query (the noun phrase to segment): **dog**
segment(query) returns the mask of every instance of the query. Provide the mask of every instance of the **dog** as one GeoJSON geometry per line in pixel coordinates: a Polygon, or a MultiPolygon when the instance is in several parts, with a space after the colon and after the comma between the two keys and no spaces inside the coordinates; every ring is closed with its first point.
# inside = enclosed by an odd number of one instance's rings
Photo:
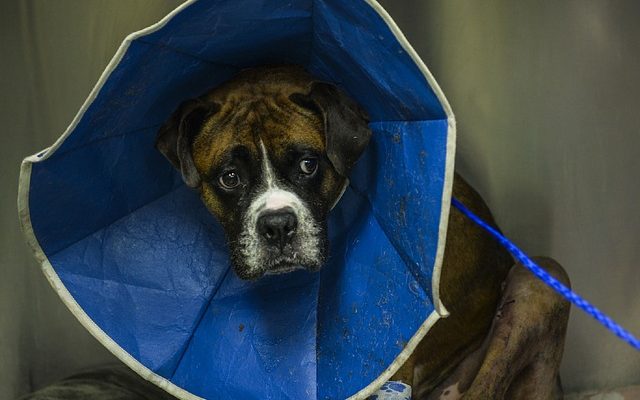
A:
{"type": "MultiPolygon", "coordinates": [[[[241,279],[255,280],[267,274],[283,274],[301,268],[316,272],[323,266],[328,252],[326,217],[345,189],[350,171],[366,147],[371,136],[367,113],[344,92],[332,84],[316,80],[300,67],[281,66],[246,69],[231,80],[197,98],[184,102],[160,128],[155,146],[181,174],[185,184],[198,192],[204,204],[222,225],[229,245],[233,269],[241,279]]],[[[568,304],[514,261],[496,241],[453,207],[449,217],[440,287],[441,297],[451,315],[438,320],[402,367],[392,378],[413,386],[413,399],[558,399],[563,397],[558,373],[569,311],[568,304]]],[[[486,204],[475,190],[456,173],[453,184],[453,196],[495,228],[495,222],[486,204]]],[[[561,266],[551,259],[537,258],[538,263],[568,286],[568,278],[561,266]]]]}
{"type": "MultiPolygon", "coordinates": [[[[156,144],[158,150],[180,171],[186,184],[199,191],[203,202],[222,224],[230,247],[233,269],[242,279],[256,279],[266,274],[286,273],[298,268],[317,271],[326,259],[328,245],[326,224],[327,214],[340,197],[348,181],[349,172],[365,148],[371,136],[366,112],[345,93],[332,84],[316,80],[298,66],[256,68],[243,71],[233,79],[196,99],[185,102],[160,129],[156,144]]],[[[450,216],[441,281],[442,299],[452,314],[434,326],[405,365],[393,378],[412,383],[417,398],[454,395],[476,390],[480,399],[497,398],[526,392],[529,398],[552,398],[562,395],[557,374],[569,306],[528,273],[512,272],[514,263],[510,255],[487,234],[454,209],[450,216]],[[543,341],[553,355],[541,361],[534,355],[525,356],[521,348],[501,351],[495,348],[497,333],[513,335],[511,339],[547,336],[545,340],[527,342],[527,347],[536,349],[543,341]],[[482,367],[494,372],[498,363],[515,366],[501,371],[512,377],[496,388],[494,378],[478,378],[482,367]],[[550,330],[531,336],[540,326],[548,326],[550,330]],[[492,350],[501,356],[482,362],[492,350]],[[515,288],[537,289],[521,298],[523,291],[515,288]]],[[[453,184],[453,195],[478,215],[495,226],[491,213],[482,198],[457,174],[453,184]]],[[[566,284],[569,280],[561,267],[551,259],[539,259],[541,264],[566,284]]]]}
{"type": "Polygon", "coordinates": [[[269,68],[245,70],[237,77],[201,97],[183,103],[161,128],[155,146],[180,171],[186,184],[199,191],[202,201],[224,228],[235,272],[241,279],[257,279],[264,275],[290,272],[301,267],[316,272],[325,262],[328,246],[326,221],[328,213],[346,187],[348,173],[368,143],[371,133],[367,125],[368,116],[356,103],[333,85],[312,80],[301,68],[269,68]]]}

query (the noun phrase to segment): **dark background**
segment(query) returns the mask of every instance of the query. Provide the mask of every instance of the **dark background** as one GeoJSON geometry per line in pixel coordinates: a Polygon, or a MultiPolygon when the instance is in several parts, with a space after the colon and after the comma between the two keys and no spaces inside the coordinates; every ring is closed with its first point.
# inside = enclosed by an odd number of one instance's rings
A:
{"type": "MultiPolygon", "coordinates": [[[[389,0],[382,2],[434,74],[453,107],[458,123],[457,168],[486,198],[503,230],[529,253],[556,257],[569,272],[575,289],[638,335],[640,331],[640,200],[640,24],[640,2],[634,1],[461,1],[389,0]]],[[[126,34],[153,24],[181,2],[165,0],[91,1],[69,0],[1,0],[0,5],[0,161],[1,165],[0,250],[0,399],[10,399],[85,367],[115,360],[74,319],[48,285],[19,230],[16,205],[20,159],[51,145],[69,124],[126,34]]],[[[562,371],[565,387],[570,390],[640,384],[640,355],[574,308],[571,319],[562,371]]]]}

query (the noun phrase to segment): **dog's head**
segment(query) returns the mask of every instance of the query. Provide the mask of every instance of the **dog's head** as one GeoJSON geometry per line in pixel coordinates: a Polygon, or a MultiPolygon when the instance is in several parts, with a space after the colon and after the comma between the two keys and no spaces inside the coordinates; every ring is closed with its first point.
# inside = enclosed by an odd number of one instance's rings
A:
{"type": "Polygon", "coordinates": [[[340,90],[331,84],[316,81],[298,67],[276,67],[245,70],[230,81],[198,98],[184,102],[159,130],[156,146],[181,173],[185,184],[200,191],[202,200],[223,226],[231,252],[232,262],[237,275],[244,279],[254,279],[266,274],[284,273],[300,268],[318,270],[325,261],[328,245],[326,226],[327,215],[346,187],[348,173],[368,143],[371,134],[366,113],[340,90]]]}

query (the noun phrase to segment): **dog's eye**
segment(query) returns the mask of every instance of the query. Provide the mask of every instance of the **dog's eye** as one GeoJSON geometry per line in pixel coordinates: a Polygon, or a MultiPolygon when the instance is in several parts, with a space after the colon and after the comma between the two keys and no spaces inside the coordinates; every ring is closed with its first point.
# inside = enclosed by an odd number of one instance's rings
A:
{"type": "Polygon", "coordinates": [[[222,187],[228,189],[232,189],[236,187],[240,184],[240,179],[238,173],[235,171],[230,171],[223,173],[219,178],[219,182],[222,187]]]}
{"type": "Polygon", "coordinates": [[[299,164],[300,168],[303,173],[307,175],[311,175],[315,173],[318,167],[318,160],[315,158],[306,158],[302,160],[301,160],[299,164]]]}

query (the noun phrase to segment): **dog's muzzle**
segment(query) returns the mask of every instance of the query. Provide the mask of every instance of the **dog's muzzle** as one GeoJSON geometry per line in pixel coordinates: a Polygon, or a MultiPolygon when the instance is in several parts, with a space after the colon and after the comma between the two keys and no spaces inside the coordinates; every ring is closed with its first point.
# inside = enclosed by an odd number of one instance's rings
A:
{"type": "Polygon", "coordinates": [[[305,203],[293,192],[277,188],[270,188],[258,195],[251,204],[244,219],[243,227],[238,246],[247,275],[256,277],[263,274],[275,274],[288,272],[302,268],[317,270],[323,261],[323,232],[305,203]]]}

